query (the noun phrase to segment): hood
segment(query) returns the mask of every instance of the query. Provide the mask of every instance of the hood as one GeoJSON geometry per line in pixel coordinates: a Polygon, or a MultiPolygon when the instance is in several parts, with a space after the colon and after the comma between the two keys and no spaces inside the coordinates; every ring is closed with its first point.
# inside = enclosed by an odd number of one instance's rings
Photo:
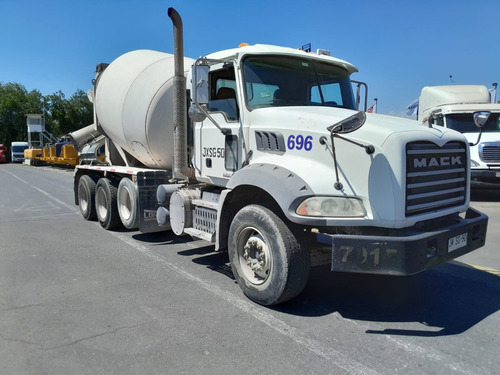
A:
{"type": "MultiPolygon", "coordinates": [[[[423,215],[416,215],[409,219],[405,216],[405,203],[407,168],[407,150],[409,144],[415,144],[409,147],[427,147],[426,143],[430,142],[441,148],[449,142],[466,142],[463,135],[450,129],[435,127],[431,128],[421,125],[415,120],[376,114],[366,114],[366,120],[363,126],[334,140],[333,145],[327,128],[355,114],[354,110],[331,107],[271,107],[257,109],[245,114],[253,132],[248,139],[248,146],[252,153],[250,164],[263,165],[271,165],[291,171],[290,176],[299,176],[305,181],[311,194],[319,196],[343,195],[361,199],[367,211],[367,218],[350,218],[336,221],[336,225],[370,225],[370,219],[376,219],[380,225],[390,227],[401,227],[419,221],[442,215],[444,211],[428,212],[423,215]],[[365,146],[373,146],[373,152],[366,152],[365,146]],[[341,189],[335,188],[336,182],[340,183],[341,189]],[[265,143],[255,139],[266,139],[265,143]]],[[[450,207],[448,213],[459,212],[463,207],[450,207]]]]}
{"type": "MultiPolygon", "coordinates": [[[[356,111],[341,108],[325,107],[312,107],[273,107],[257,109],[250,113],[250,122],[253,128],[272,129],[287,131],[291,128],[302,131],[307,132],[321,133],[325,135],[329,135],[327,128],[343,120],[356,113],[356,111]]],[[[430,128],[422,125],[415,120],[398,117],[376,114],[366,113],[366,122],[361,128],[344,136],[352,139],[367,142],[375,145],[382,146],[389,137],[407,134],[410,132],[419,132],[423,138],[430,137],[435,142],[439,144],[443,134],[450,132],[459,135],[459,133],[447,129],[435,127],[430,128]]]]}

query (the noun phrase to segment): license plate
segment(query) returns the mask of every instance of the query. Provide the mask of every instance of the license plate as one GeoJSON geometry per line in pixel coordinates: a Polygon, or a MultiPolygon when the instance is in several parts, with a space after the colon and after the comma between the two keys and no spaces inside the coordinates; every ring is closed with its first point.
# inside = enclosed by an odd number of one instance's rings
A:
{"type": "Polygon", "coordinates": [[[449,239],[448,244],[448,251],[450,252],[458,249],[463,247],[467,245],[467,233],[463,233],[463,234],[458,235],[449,239]]]}

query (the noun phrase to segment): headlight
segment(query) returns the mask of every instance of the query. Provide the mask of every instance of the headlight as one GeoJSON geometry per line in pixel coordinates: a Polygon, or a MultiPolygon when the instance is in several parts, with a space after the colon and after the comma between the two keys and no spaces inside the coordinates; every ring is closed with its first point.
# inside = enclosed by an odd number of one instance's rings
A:
{"type": "Polygon", "coordinates": [[[359,199],[343,197],[311,197],[306,199],[297,207],[296,212],[299,215],[305,216],[328,217],[365,217],[366,212],[362,203],[359,199]]]}

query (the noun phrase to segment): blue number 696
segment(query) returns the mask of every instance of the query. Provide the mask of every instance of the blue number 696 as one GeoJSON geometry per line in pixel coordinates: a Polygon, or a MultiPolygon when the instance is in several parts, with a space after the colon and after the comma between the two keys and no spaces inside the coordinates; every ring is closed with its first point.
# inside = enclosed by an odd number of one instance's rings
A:
{"type": "Polygon", "coordinates": [[[305,151],[309,151],[311,150],[313,145],[312,142],[312,136],[306,136],[304,139],[304,136],[299,134],[300,135],[289,135],[287,143],[288,149],[292,150],[297,149],[295,150],[300,150],[304,149],[305,151]]]}

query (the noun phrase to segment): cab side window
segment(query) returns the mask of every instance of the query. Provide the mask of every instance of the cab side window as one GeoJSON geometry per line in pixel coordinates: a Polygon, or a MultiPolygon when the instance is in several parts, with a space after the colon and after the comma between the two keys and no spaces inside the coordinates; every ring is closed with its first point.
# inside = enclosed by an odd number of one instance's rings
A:
{"type": "Polygon", "coordinates": [[[209,111],[214,112],[223,112],[229,121],[235,121],[239,119],[234,69],[231,64],[230,68],[215,71],[210,74],[210,96],[209,111]]]}

